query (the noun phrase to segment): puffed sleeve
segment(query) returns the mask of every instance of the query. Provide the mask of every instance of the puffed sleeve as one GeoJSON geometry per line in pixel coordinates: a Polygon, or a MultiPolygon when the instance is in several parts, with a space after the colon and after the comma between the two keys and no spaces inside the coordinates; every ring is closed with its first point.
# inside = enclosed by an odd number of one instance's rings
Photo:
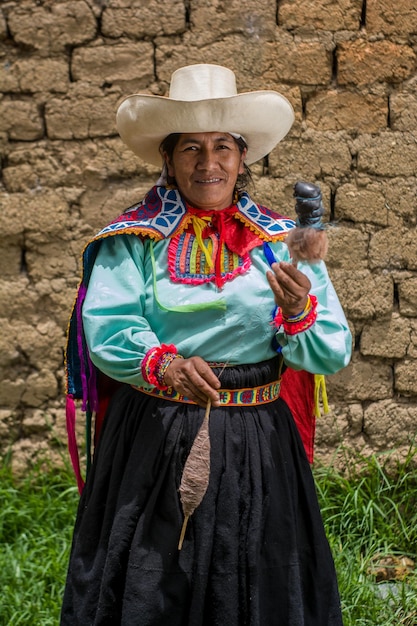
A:
{"type": "Polygon", "coordinates": [[[136,385],[146,385],[141,374],[141,362],[146,352],[152,347],[159,346],[160,342],[143,315],[145,298],[144,255],[144,247],[141,239],[133,235],[119,235],[115,237],[108,237],[102,241],[91,275],[82,313],[85,335],[91,359],[97,368],[115,380],[136,385]]]}
{"type": "Polygon", "coordinates": [[[309,277],[312,287],[310,293],[316,296],[318,301],[316,322],[309,329],[294,335],[287,335],[282,327],[276,332],[276,338],[282,349],[282,354],[287,365],[298,370],[302,369],[315,374],[333,374],[347,365],[350,361],[352,348],[352,339],[346,318],[334,288],[331,282],[324,261],[315,264],[299,263],[297,268],[309,277]]]}

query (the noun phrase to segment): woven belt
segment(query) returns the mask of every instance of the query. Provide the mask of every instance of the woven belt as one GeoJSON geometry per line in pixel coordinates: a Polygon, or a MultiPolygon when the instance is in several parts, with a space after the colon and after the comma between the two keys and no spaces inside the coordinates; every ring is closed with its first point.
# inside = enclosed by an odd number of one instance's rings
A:
{"type": "MultiPolygon", "coordinates": [[[[238,389],[219,389],[220,403],[223,406],[259,405],[271,402],[275,400],[279,397],[281,380],[257,387],[238,389]]],[[[151,390],[147,390],[141,387],[132,386],[133,388],[140,391],[145,394],[176,402],[194,404],[195,402],[180,394],[171,388],[164,390],[159,390],[155,388],[151,390]]]]}

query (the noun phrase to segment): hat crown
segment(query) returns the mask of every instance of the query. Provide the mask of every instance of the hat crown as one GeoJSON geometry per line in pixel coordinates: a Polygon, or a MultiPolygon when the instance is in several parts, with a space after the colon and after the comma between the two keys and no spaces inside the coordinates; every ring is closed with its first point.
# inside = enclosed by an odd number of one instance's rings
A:
{"type": "Polygon", "coordinates": [[[231,97],[237,95],[236,81],[235,74],[229,69],[218,65],[202,64],[197,64],[177,69],[172,75],[169,93],[169,99],[184,101],[195,101],[231,97]]]}
{"type": "Polygon", "coordinates": [[[172,75],[169,97],[149,94],[133,94],[124,99],[119,106],[116,118],[117,128],[124,142],[144,161],[160,166],[162,159],[160,148],[161,142],[169,135],[175,133],[194,133],[225,132],[237,134],[245,138],[247,149],[245,161],[248,165],[257,161],[270,152],[288,132],[294,120],[294,112],[291,105],[285,97],[275,91],[268,90],[243,93],[237,93],[235,73],[231,70],[217,64],[196,64],[177,69],[172,75]]]}

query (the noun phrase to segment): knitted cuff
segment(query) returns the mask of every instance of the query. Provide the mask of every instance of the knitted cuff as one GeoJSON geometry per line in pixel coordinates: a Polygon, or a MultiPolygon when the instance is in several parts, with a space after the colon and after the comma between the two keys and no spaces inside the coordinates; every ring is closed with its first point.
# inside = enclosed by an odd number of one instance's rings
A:
{"type": "Polygon", "coordinates": [[[290,335],[294,335],[304,331],[311,327],[315,322],[317,318],[317,298],[313,295],[309,295],[305,308],[301,313],[295,316],[285,316],[280,308],[278,308],[274,317],[273,322],[277,329],[282,326],[286,334],[290,335]]]}
{"type": "Polygon", "coordinates": [[[176,346],[172,344],[171,345],[161,344],[161,346],[151,348],[144,356],[141,367],[142,375],[145,381],[151,384],[160,390],[165,390],[169,387],[164,383],[164,376],[168,367],[175,358],[184,358],[180,355],[178,355],[176,346]]]}

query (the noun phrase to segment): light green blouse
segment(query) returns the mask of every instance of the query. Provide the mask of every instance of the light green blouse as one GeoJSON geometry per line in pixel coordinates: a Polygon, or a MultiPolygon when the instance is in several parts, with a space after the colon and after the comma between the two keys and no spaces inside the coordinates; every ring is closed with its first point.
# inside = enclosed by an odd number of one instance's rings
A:
{"type": "MultiPolygon", "coordinates": [[[[266,278],[269,267],[261,246],[250,251],[251,265],[250,269],[226,282],[221,290],[211,282],[200,285],[175,283],[171,280],[168,271],[168,254],[169,238],[154,243],[150,239],[124,234],[103,239],[93,268],[83,309],[84,330],[92,362],[103,372],[116,380],[148,388],[141,375],[141,361],[148,350],[163,343],[176,345],[179,354],[187,358],[196,355],[210,362],[226,362],[231,365],[260,362],[273,357],[276,353],[270,344],[275,333],[285,361],[293,369],[303,369],[316,374],[332,374],[347,365],[351,355],[351,336],[346,319],[323,262],[312,265],[300,263],[298,267],[308,276],[312,284],[311,293],[318,298],[318,320],[308,330],[289,337],[281,328],[278,332],[271,324],[274,298],[266,278]]],[[[270,243],[277,260],[289,260],[288,248],[284,242],[270,243]]]]}

